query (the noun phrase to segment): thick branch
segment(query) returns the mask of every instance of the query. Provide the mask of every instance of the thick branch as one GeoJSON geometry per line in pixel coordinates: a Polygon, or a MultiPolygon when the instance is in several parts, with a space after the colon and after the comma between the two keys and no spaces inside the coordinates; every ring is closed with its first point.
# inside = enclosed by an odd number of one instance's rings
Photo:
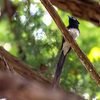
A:
{"type": "MultiPolygon", "coordinates": [[[[51,82],[40,75],[41,74],[37,72],[28,65],[27,65],[20,60],[14,56],[12,55],[4,49],[2,49],[4,48],[0,46],[0,53],[1,57],[5,58],[6,62],[7,61],[9,68],[9,70],[10,68],[12,72],[16,74],[20,74],[22,76],[27,79],[34,80],[38,81],[39,82],[44,85],[44,84],[48,86],[50,86],[50,84],[51,82]]],[[[1,58],[0,60],[0,70],[5,70],[5,64],[3,62],[1,58]]]]}
{"type": "Polygon", "coordinates": [[[15,77],[13,74],[9,73],[4,73],[0,72],[0,98],[7,98],[7,100],[86,100],[84,99],[83,98],[79,96],[74,93],[68,92],[67,93],[58,91],[52,91],[51,89],[45,88],[37,82],[35,81],[30,81],[25,79],[21,77],[16,75],[15,77]]]}
{"type": "Polygon", "coordinates": [[[61,92],[60,89],[59,89],[56,94],[56,90],[55,93],[50,89],[51,83],[51,82],[46,79],[33,69],[29,66],[27,65],[17,58],[9,53],[1,47],[0,48],[0,69],[1,71],[5,71],[6,69],[6,74],[1,72],[0,73],[0,98],[8,98],[10,100],[74,100],[84,100],[83,98],[76,94],[71,92],[66,92],[61,89],[61,92]],[[15,76],[14,74],[19,74],[15,76]],[[11,69],[11,74],[10,72],[11,69]],[[19,76],[21,75],[22,77],[19,76]],[[30,82],[29,80],[30,78],[30,82]],[[59,92],[61,93],[58,93],[59,92]]]}
{"type": "Polygon", "coordinates": [[[79,58],[82,63],[90,74],[91,76],[95,81],[98,85],[99,87],[100,85],[100,78],[97,72],[87,57],[79,47],[76,42],[69,33],[66,27],[59,16],[56,11],[53,7],[49,0],[41,0],[42,3],[50,14],[55,22],[62,33],[66,40],[67,41],[71,44],[70,45],[79,58]]]}
{"type": "Polygon", "coordinates": [[[99,3],[95,2],[91,0],[50,0],[52,4],[56,6],[58,8],[62,10],[70,13],[75,17],[80,18],[80,19],[89,21],[98,26],[100,26],[100,7],[99,3]]]}

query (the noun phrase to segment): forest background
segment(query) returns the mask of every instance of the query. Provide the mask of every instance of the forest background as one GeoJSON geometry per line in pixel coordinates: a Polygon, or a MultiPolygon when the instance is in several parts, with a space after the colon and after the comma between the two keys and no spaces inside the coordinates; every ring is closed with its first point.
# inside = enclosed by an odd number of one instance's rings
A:
{"type": "MultiPolygon", "coordinates": [[[[41,3],[37,0],[9,0],[15,5],[12,9],[14,13],[12,17],[11,14],[4,13],[2,17],[0,13],[0,45],[2,46],[8,51],[12,54],[19,58],[23,61],[29,65],[33,66],[34,69],[39,72],[45,77],[50,80],[52,80],[54,76],[55,71],[57,62],[61,52],[61,46],[62,36],[59,30],[50,16],[41,3]]],[[[60,85],[65,89],[76,93],[80,95],[85,96],[85,98],[90,99],[96,98],[100,99],[100,94],[98,86],[90,76],[79,60],[75,53],[74,53],[72,49],[71,51],[67,57],[64,66],[60,81],[60,85]]],[[[80,31],[80,35],[77,41],[78,44],[83,51],[88,57],[99,73],[100,73],[100,44],[100,28],[93,24],[84,20],[77,19],[80,23],[79,27],[80,31]]],[[[71,14],[69,13],[64,12],[56,8],[57,11],[66,26],[68,26],[68,19],[67,15],[71,16],[71,14]]],[[[0,0],[0,7],[3,7],[3,0],[0,0]]]]}

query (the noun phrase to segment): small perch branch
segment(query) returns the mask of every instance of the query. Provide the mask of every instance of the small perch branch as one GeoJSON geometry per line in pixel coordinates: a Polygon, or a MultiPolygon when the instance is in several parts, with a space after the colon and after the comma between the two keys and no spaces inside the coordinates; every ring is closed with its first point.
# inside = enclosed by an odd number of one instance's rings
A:
{"type": "Polygon", "coordinates": [[[65,38],[67,42],[68,41],[69,42],[71,47],[77,55],[82,63],[85,67],[91,76],[95,81],[98,85],[99,87],[100,85],[100,79],[99,75],[91,63],[87,57],[79,47],[77,43],[76,42],[69,33],[66,27],[59,16],[56,11],[52,5],[49,0],[41,0],[42,3],[50,14],[58,27],[65,38]]]}

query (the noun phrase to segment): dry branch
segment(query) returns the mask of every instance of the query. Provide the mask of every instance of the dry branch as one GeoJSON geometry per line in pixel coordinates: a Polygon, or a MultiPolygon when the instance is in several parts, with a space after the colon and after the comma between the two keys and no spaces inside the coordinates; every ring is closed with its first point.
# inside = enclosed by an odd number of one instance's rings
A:
{"type": "Polygon", "coordinates": [[[68,92],[67,93],[58,91],[53,91],[47,88],[45,88],[35,81],[31,81],[27,80],[26,79],[16,75],[15,77],[14,74],[8,73],[4,73],[0,72],[0,98],[7,98],[7,100],[86,100],[84,99],[83,98],[79,96],[74,93],[68,92]]]}
{"type": "Polygon", "coordinates": [[[42,3],[50,14],[58,27],[62,33],[66,40],[67,41],[69,42],[71,47],[77,55],[82,63],[85,67],[91,76],[97,84],[99,87],[100,85],[100,79],[99,75],[91,63],[87,57],[79,47],[77,43],[76,42],[69,33],[66,27],[59,16],[56,11],[53,7],[49,0],[41,0],[42,3]]]}
{"type": "Polygon", "coordinates": [[[72,16],[79,18],[83,20],[85,20],[89,21],[98,26],[100,26],[100,4],[99,3],[92,0],[50,0],[52,4],[56,6],[58,8],[66,12],[68,12],[72,14],[72,16]]]}

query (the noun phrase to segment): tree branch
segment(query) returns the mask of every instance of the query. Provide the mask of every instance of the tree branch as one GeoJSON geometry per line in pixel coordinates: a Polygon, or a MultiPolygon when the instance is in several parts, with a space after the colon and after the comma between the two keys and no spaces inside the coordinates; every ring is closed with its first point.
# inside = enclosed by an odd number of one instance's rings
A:
{"type": "Polygon", "coordinates": [[[98,85],[99,87],[100,85],[100,78],[97,72],[87,57],[79,47],[77,43],[76,42],[69,33],[66,27],[59,16],[56,11],[53,7],[49,0],[41,0],[42,3],[50,14],[58,27],[65,38],[67,42],[68,41],[69,42],[71,47],[77,55],[82,63],[85,67],[91,76],[98,85]]]}
{"type": "Polygon", "coordinates": [[[74,94],[76,93],[69,92],[65,92],[65,90],[60,89],[56,91],[55,90],[55,94],[51,89],[51,84],[50,80],[45,79],[44,77],[40,75],[41,74],[37,72],[29,66],[27,65],[17,58],[9,53],[4,49],[0,46],[0,70],[3,72],[0,72],[0,98],[6,98],[10,100],[73,100],[74,97],[74,100],[84,100],[81,96],[74,94]],[[9,69],[10,68],[13,73],[12,73],[9,71],[6,70],[9,69]],[[1,73],[4,72],[6,71],[6,73],[1,73]],[[4,68],[6,67],[7,69],[4,68]],[[59,94],[60,96],[57,95],[59,94]]]}
{"type": "Polygon", "coordinates": [[[5,62],[4,63],[3,59],[1,59],[2,58],[5,58],[5,61],[6,61],[8,66],[9,66],[9,70],[10,68],[11,70],[14,74],[18,74],[22,76],[27,79],[32,80],[38,81],[39,82],[43,85],[46,84],[44,85],[48,87],[49,86],[50,87],[51,82],[45,78],[41,76],[41,74],[40,73],[35,71],[32,67],[24,63],[20,60],[14,56],[12,55],[4,49],[2,48],[4,47],[0,46],[0,53],[1,57],[0,58],[0,70],[5,71],[6,69],[5,70],[6,65],[5,67],[5,62]]]}
{"type": "Polygon", "coordinates": [[[4,73],[0,72],[0,98],[6,98],[8,100],[86,100],[84,99],[83,98],[79,96],[74,93],[68,92],[64,93],[66,92],[56,91],[52,91],[51,89],[47,88],[45,88],[36,81],[30,81],[26,79],[16,75],[9,73],[5,72],[7,73],[4,73]]]}
{"type": "Polygon", "coordinates": [[[85,20],[89,21],[98,26],[100,26],[100,4],[97,2],[92,1],[94,0],[50,0],[53,5],[62,10],[66,12],[68,12],[72,14],[72,16],[79,18],[83,20],[85,20]]]}

